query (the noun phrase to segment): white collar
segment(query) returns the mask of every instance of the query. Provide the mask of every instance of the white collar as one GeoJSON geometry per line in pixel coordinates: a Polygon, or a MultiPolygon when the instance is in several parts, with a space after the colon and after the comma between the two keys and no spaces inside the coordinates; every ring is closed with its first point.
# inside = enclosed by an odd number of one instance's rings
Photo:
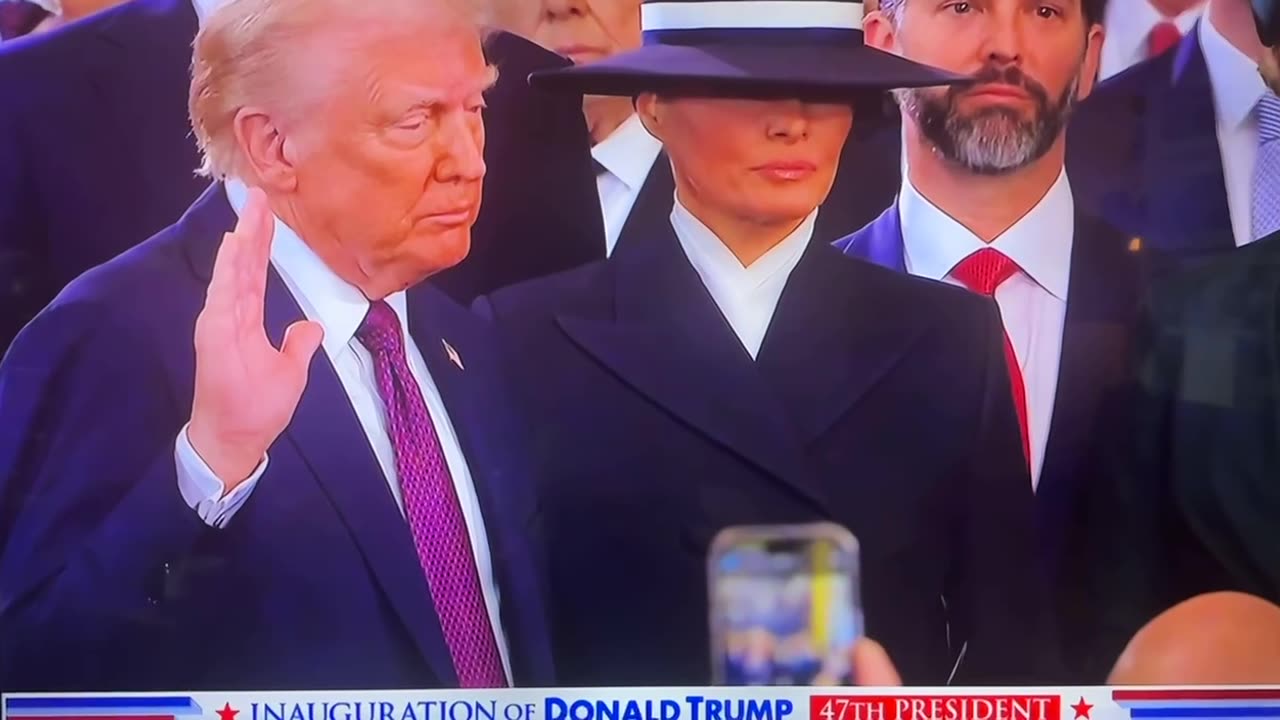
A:
{"type": "Polygon", "coordinates": [[[690,261],[714,295],[723,290],[739,296],[756,291],[782,273],[789,275],[812,237],[817,214],[816,210],[803,221],[798,228],[750,265],[746,267],[713,232],[676,198],[670,220],[680,243],[690,261]]]}
{"type": "Polygon", "coordinates": [[[972,232],[924,197],[904,178],[899,206],[906,261],[911,274],[938,280],[945,278],[965,258],[982,248],[991,247],[1009,257],[1034,281],[1059,300],[1066,301],[1069,285],[1070,261],[1074,237],[1074,201],[1064,169],[1044,197],[1011,227],[989,244],[985,243],[972,232]]]}
{"type": "Polygon", "coordinates": [[[1104,22],[1106,33],[1105,43],[1119,51],[1123,57],[1141,56],[1145,57],[1147,44],[1152,29],[1161,22],[1171,21],[1184,36],[1192,30],[1202,11],[1202,6],[1190,9],[1175,18],[1167,18],[1159,12],[1146,0],[1119,0],[1108,4],[1104,22]]]}
{"type": "Polygon", "coordinates": [[[199,25],[203,27],[209,16],[220,7],[228,2],[228,0],[191,0],[193,6],[197,16],[199,25]]]}
{"type": "Polygon", "coordinates": [[[63,13],[63,9],[61,0],[27,0],[39,7],[52,16],[57,17],[61,17],[63,13]]]}
{"type": "Polygon", "coordinates": [[[633,113],[627,120],[602,141],[594,146],[591,151],[594,158],[607,170],[619,179],[633,192],[638,191],[645,181],[662,148],[662,144],[646,130],[638,115],[633,113]]]}
{"type": "Polygon", "coordinates": [[[1210,14],[1206,14],[1206,22],[1200,22],[1199,36],[1211,83],[1216,114],[1219,124],[1226,128],[1235,129],[1252,120],[1253,111],[1259,100],[1266,94],[1267,89],[1258,71],[1257,63],[1230,43],[1213,24],[1210,14]]]}
{"type": "MultiPolygon", "coordinates": [[[[324,329],[323,347],[332,361],[348,350],[352,340],[367,314],[370,303],[361,291],[336,275],[306,243],[283,221],[275,217],[271,256],[272,265],[285,282],[308,318],[321,324],[324,329]]],[[[228,200],[238,216],[247,201],[248,187],[240,180],[228,178],[224,183],[228,200]]],[[[402,290],[384,299],[397,314],[403,328],[407,333],[407,306],[405,294],[402,290]]]]}

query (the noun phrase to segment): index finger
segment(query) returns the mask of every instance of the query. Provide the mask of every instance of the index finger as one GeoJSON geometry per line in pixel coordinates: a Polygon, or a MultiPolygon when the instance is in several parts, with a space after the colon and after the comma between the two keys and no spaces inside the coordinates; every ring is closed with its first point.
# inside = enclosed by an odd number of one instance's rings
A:
{"type": "Polygon", "coordinates": [[[275,219],[270,210],[265,193],[256,187],[249,190],[248,199],[237,224],[235,233],[238,237],[241,247],[238,275],[238,293],[249,305],[251,316],[247,318],[251,324],[260,325],[264,309],[266,284],[270,262],[270,253],[275,219]]]}

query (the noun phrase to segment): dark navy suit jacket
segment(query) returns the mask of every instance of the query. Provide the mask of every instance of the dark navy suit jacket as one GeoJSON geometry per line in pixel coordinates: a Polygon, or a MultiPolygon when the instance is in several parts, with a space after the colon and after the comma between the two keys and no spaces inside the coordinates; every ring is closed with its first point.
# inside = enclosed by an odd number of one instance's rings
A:
{"type": "MultiPolygon", "coordinates": [[[[0,368],[0,493],[8,501],[0,535],[0,684],[8,689],[337,688],[450,686],[457,681],[410,535],[339,380],[323,351],[312,360],[308,384],[290,426],[270,450],[269,466],[245,504],[224,530],[211,529],[183,502],[176,480],[173,442],[190,414],[195,360],[191,339],[220,239],[236,220],[219,184],[213,186],[174,227],[75,281],[20,334],[0,368]]],[[[501,385],[496,352],[486,325],[427,284],[409,290],[410,327],[455,424],[482,505],[517,684],[549,684],[550,662],[541,598],[533,480],[501,385]],[[448,361],[441,341],[448,341],[464,360],[465,371],[448,361]]],[[[270,271],[265,308],[266,333],[278,345],[286,326],[304,317],[279,276],[270,271]]]]}
{"type": "Polygon", "coordinates": [[[1037,679],[1041,654],[1049,648],[1042,625],[1043,598],[1034,571],[1032,499],[1005,374],[998,317],[991,302],[943,285],[906,277],[845,258],[826,243],[812,242],[788,281],[757,360],[753,362],[713,302],[668,225],[662,233],[619,248],[608,261],[510,288],[477,302],[477,309],[493,317],[505,342],[518,395],[537,418],[535,447],[547,472],[543,492],[555,659],[560,679],[567,684],[698,684],[710,681],[706,562],[715,533],[730,525],[834,521],[860,538],[863,598],[868,634],[884,643],[908,683],[946,683],[960,658],[955,683],[1019,682],[1037,679]]]}
{"type": "MultiPolygon", "coordinates": [[[[1078,682],[1101,682],[1106,678],[1090,675],[1109,670],[1111,658],[1096,658],[1089,630],[1091,612],[1084,601],[1084,578],[1089,572],[1090,513],[1099,496],[1094,486],[1107,481],[1112,455],[1110,420],[1122,404],[1133,353],[1130,348],[1142,293],[1142,277],[1137,254],[1130,252],[1124,235],[1077,211],[1062,351],[1052,424],[1036,495],[1035,513],[1040,534],[1040,562],[1047,572],[1059,623],[1060,642],[1078,682]]],[[[899,209],[896,202],[871,225],[835,244],[848,255],[906,273],[899,209]]]]}
{"type": "MultiPolygon", "coordinates": [[[[0,270],[0,356],[18,331],[74,277],[128,249],[174,222],[209,184],[193,174],[200,162],[187,115],[192,42],[198,22],[190,0],[133,0],[49,34],[0,45],[0,270]]],[[[500,69],[499,81],[487,96],[485,159],[488,167],[482,207],[467,260],[436,277],[435,284],[460,303],[512,283],[574,267],[603,255],[602,226],[594,193],[585,204],[564,193],[564,187],[594,186],[586,128],[579,97],[533,91],[525,79],[535,70],[566,65],[568,61],[516,35],[498,32],[486,43],[486,56],[500,69]],[[513,228],[539,228],[535,241],[509,231],[513,228]]]]}
{"type": "Polygon", "coordinates": [[[1082,209],[1141,241],[1147,265],[1160,274],[1235,248],[1217,133],[1212,85],[1196,27],[1175,49],[1137,65],[1105,82],[1078,108],[1069,125],[1067,165],[1077,203],[1082,209]]]}

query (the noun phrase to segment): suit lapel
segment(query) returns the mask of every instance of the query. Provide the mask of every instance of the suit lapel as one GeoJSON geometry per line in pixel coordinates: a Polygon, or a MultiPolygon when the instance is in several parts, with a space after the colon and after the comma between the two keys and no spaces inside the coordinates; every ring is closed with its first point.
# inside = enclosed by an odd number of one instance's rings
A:
{"type": "MultiPolygon", "coordinates": [[[[824,243],[811,243],[786,285],[759,354],[759,369],[783,400],[803,442],[815,441],[890,371],[929,327],[908,311],[885,316],[884,307],[906,310],[890,285],[886,285],[884,272],[842,259],[840,251],[824,243]]],[[[901,279],[891,275],[895,287],[901,279]]]]}
{"type": "Polygon", "coordinates": [[[901,230],[899,209],[895,200],[877,219],[854,235],[846,249],[846,254],[902,273],[906,273],[904,242],[901,230]]]}
{"type": "Polygon", "coordinates": [[[1210,78],[1197,31],[1192,31],[1179,47],[1168,83],[1161,83],[1153,92],[1151,108],[1147,114],[1145,183],[1148,206],[1145,213],[1150,242],[1159,248],[1183,256],[1201,255],[1234,247],[1229,234],[1221,231],[1232,226],[1216,130],[1216,118],[1210,78]]]}
{"type": "Polygon", "coordinates": [[[1079,486],[1096,471],[1087,464],[1095,460],[1089,446],[1098,440],[1099,422],[1104,419],[1103,399],[1126,377],[1129,342],[1138,307],[1141,277],[1136,256],[1127,250],[1125,239],[1116,231],[1077,212],[1067,307],[1053,414],[1037,494],[1037,508],[1047,543],[1045,556],[1052,566],[1061,557],[1063,534],[1053,530],[1066,526],[1065,517],[1076,511],[1079,486]]]}
{"type": "Polygon", "coordinates": [[[668,232],[669,220],[674,204],[675,185],[669,159],[665,152],[660,152],[651,168],[622,229],[614,252],[637,242],[645,242],[657,235],[668,232]]]}
{"type": "Polygon", "coordinates": [[[632,388],[701,433],[765,471],[821,512],[825,512],[825,497],[810,474],[807,461],[794,434],[756,368],[683,252],[669,224],[662,232],[639,240],[609,261],[615,317],[608,321],[561,314],[558,322],[571,340],[632,388]]]}

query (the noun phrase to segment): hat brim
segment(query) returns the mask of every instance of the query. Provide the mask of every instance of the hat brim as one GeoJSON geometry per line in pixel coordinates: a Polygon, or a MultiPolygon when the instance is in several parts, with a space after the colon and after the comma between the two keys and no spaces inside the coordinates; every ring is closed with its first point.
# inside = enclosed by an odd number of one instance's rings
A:
{"type": "Polygon", "coordinates": [[[650,45],[585,65],[535,72],[529,78],[530,84],[541,89],[594,95],[633,96],[648,92],[711,97],[785,97],[805,100],[852,101],[893,89],[964,84],[969,79],[860,44],[844,43],[837,45],[816,43],[812,44],[698,45],[650,45]]]}

